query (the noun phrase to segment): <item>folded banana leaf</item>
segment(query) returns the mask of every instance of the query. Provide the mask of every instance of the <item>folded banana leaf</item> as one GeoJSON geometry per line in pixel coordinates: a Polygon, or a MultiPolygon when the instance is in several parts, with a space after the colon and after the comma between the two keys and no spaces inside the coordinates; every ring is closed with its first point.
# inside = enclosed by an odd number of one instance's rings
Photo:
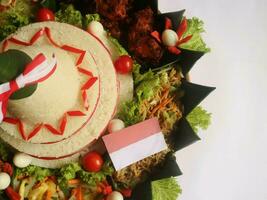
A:
{"type": "Polygon", "coordinates": [[[184,91],[184,95],[181,100],[184,106],[184,116],[186,116],[201,102],[214,90],[215,90],[215,87],[211,87],[205,86],[200,85],[189,82],[188,81],[184,79],[182,82],[182,90],[184,91]]]}
{"type": "Polygon", "coordinates": [[[182,173],[176,161],[176,157],[171,153],[169,153],[166,158],[163,165],[156,170],[151,177],[152,181],[166,178],[175,177],[182,175],[182,173]]]}
{"type": "Polygon", "coordinates": [[[140,10],[148,7],[152,8],[152,9],[156,14],[158,11],[158,0],[136,0],[133,2],[133,6],[134,10],[140,10]]]}
{"type": "Polygon", "coordinates": [[[188,73],[192,68],[197,61],[206,53],[204,52],[194,51],[185,49],[181,49],[181,53],[178,61],[177,62],[180,66],[182,70],[183,75],[189,74],[188,73]]]}
{"type": "Polygon", "coordinates": [[[172,147],[174,151],[177,151],[194,143],[200,140],[200,139],[198,136],[194,131],[189,123],[186,119],[187,118],[182,118],[177,124],[171,134],[171,139],[173,142],[172,147]]]}
{"type": "Polygon", "coordinates": [[[156,27],[157,31],[162,32],[165,30],[165,26],[166,18],[169,18],[172,22],[172,28],[175,32],[176,31],[180,24],[184,14],[185,10],[180,10],[180,11],[164,13],[159,13],[156,17],[156,27]]]}
{"type": "Polygon", "coordinates": [[[130,198],[125,198],[125,200],[152,200],[152,191],[151,182],[150,180],[146,180],[146,181],[140,184],[139,184],[133,189],[132,194],[130,198]]]}

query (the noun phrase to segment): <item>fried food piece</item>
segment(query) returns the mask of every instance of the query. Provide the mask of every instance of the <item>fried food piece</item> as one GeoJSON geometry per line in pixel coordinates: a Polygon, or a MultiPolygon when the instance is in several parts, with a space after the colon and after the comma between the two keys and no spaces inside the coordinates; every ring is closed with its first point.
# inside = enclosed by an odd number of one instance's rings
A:
{"type": "Polygon", "coordinates": [[[119,21],[125,19],[127,16],[127,11],[129,8],[129,0],[96,0],[96,4],[97,12],[104,16],[108,19],[112,21],[119,21]]]}
{"type": "Polygon", "coordinates": [[[121,34],[121,30],[119,22],[115,21],[111,21],[107,19],[102,19],[101,22],[104,27],[109,30],[110,34],[114,37],[118,39],[120,38],[122,33],[121,34]]]}
{"type": "Polygon", "coordinates": [[[153,64],[158,64],[158,63],[161,58],[163,54],[163,50],[161,46],[155,39],[150,36],[150,34],[153,30],[154,18],[154,14],[151,8],[147,8],[145,9],[140,11],[136,13],[134,21],[129,31],[128,38],[128,44],[129,50],[133,53],[135,58],[140,62],[147,62],[153,64]]]}
{"type": "Polygon", "coordinates": [[[159,43],[149,35],[145,35],[147,36],[144,36],[137,38],[135,42],[133,41],[131,42],[129,46],[129,50],[134,54],[135,59],[139,61],[140,63],[145,62],[146,62],[157,65],[162,56],[163,52],[162,48],[159,43]]]}
{"type": "Polygon", "coordinates": [[[154,15],[152,9],[150,8],[146,8],[146,9],[139,11],[136,13],[135,18],[132,25],[130,29],[129,36],[129,40],[131,41],[141,37],[144,35],[150,34],[153,30],[154,19],[154,15]]]}

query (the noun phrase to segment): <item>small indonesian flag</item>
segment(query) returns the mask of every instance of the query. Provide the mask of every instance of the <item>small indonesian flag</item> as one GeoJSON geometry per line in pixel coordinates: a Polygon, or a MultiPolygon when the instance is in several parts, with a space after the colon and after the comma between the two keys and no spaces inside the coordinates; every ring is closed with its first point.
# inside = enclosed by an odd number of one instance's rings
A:
{"type": "Polygon", "coordinates": [[[117,171],[134,163],[152,155],[167,149],[167,146],[163,135],[160,128],[157,118],[153,118],[137,124],[124,129],[117,132],[112,133],[103,137],[103,140],[114,166],[117,171]]]}

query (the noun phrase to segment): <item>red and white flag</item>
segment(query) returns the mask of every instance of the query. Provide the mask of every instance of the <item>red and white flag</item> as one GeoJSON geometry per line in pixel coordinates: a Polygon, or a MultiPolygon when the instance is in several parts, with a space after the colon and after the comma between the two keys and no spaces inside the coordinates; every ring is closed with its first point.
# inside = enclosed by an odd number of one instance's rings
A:
{"type": "Polygon", "coordinates": [[[103,137],[103,140],[111,159],[116,170],[119,170],[132,164],[145,158],[160,152],[167,149],[167,145],[165,141],[164,137],[161,131],[157,118],[153,118],[137,124],[126,128],[116,132],[110,134],[103,137]]]}

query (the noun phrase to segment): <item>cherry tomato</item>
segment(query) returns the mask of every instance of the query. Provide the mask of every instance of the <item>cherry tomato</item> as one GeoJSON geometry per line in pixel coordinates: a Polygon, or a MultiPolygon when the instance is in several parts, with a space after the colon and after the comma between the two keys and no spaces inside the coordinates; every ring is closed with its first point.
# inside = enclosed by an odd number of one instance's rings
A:
{"type": "Polygon", "coordinates": [[[91,172],[96,172],[100,171],[103,165],[103,160],[100,154],[96,152],[90,152],[84,156],[82,160],[83,168],[88,171],[91,172]]]}
{"type": "Polygon", "coordinates": [[[133,61],[131,57],[127,55],[122,55],[124,56],[120,56],[115,62],[115,67],[118,73],[125,74],[126,74],[132,71],[133,63],[133,61]]]}
{"type": "Polygon", "coordinates": [[[38,22],[49,21],[54,21],[55,19],[54,13],[50,10],[47,8],[42,8],[37,12],[36,19],[38,22]]]}

